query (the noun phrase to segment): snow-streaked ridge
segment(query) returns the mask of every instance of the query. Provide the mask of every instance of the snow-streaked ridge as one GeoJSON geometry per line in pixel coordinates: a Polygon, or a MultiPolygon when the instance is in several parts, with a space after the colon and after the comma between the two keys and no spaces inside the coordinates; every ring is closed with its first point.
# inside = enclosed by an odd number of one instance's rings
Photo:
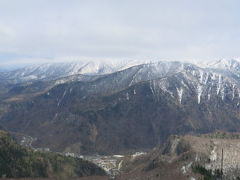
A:
{"type": "MultiPolygon", "coordinates": [[[[7,78],[23,80],[47,79],[48,80],[55,79],[55,85],[62,84],[70,81],[89,81],[100,75],[104,75],[108,78],[107,74],[118,72],[121,78],[116,80],[116,83],[120,83],[119,80],[128,87],[132,86],[140,82],[150,81],[150,88],[156,100],[159,100],[162,92],[169,94],[170,96],[178,99],[179,104],[184,104],[186,98],[191,98],[193,95],[199,105],[205,101],[211,101],[215,96],[219,96],[223,101],[226,99],[230,99],[234,101],[240,97],[240,63],[236,60],[231,59],[231,60],[222,59],[207,65],[206,67],[200,67],[193,64],[174,61],[144,62],[133,61],[127,62],[128,61],[116,62],[94,62],[90,61],[88,62],[49,64],[37,65],[28,67],[11,72],[7,74],[7,78]],[[74,76],[74,78],[69,78],[69,76],[74,76]],[[79,75],[76,77],[73,75],[79,75]]],[[[111,83],[109,85],[107,79],[105,83],[102,87],[109,86],[113,89],[119,86],[111,83]]],[[[125,95],[127,100],[131,99],[130,93],[125,95]]]]}

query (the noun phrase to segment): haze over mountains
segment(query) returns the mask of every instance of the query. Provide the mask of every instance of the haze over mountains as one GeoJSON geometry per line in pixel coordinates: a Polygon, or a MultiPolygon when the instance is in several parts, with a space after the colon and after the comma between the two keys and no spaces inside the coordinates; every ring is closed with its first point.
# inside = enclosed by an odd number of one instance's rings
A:
{"type": "Polygon", "coordinates": [[[37,66],[32,66],[1,74],[1,88],[0,123],[7,131],[22,133],[37,138],[33,145],[37,147],[47,147],[55,151],[66,151],[87,154],[99,153],[106,154],[125,152],[151,148],[166,141],[170,134],[203,133],[217,130],[236,131],[240,128],[239,115],[240,79],[240,62],[233,60],[222,60],[200,67],[190,63],[177,62],[133,63],[104,64],[91,62],[83,63],[46,64],[37,66]]]}

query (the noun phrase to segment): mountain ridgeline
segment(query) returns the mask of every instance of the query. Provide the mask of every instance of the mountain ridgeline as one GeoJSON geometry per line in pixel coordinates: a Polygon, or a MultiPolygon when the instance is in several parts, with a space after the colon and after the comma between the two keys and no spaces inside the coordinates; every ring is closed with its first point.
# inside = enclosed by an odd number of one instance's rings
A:
{"type": "Polygon", "coordinates": [[[31,144],[35,147],[47,147],[54,151],[69,152],[84,154],[108,154],[121,153],[147,149],[166,142],[169,136],[173,134],[206,133],[217,130],[232,131],[239,131],[240,125],[240,63],[235,60],[221,60],[201,67],[190,63],[176,62],[162,62],[138,64],[132,66],[126,64],[114,67],[101,65],[92,66],[86,70],[81,66],[82,70],[71,71],[76,65],[58,66],[51,65],[57,75],[40,66],[33,71],[26,68],[2,74],[1,78],[0,99],[0,125],[9,131],[28,135],[37,139],[31,144]],[[63,71],[64,67],[69,68],[63,71]]]}

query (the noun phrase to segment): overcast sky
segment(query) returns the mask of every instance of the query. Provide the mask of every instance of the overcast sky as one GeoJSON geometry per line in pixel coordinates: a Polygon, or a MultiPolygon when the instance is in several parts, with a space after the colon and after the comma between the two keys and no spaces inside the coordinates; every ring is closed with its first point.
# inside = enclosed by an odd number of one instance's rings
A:
{"type": "Polygon", "coordinates": [[[240,14],[239,10],[240,4],[240,0],[138,0],[47,0],[0,0],[0,65],[4,66],[15,63],[37,62],[61,60],[66,60],[86,58],[99,59],[97,58],[120,59],[128,58],[139,59],[179,60],[190,59],[197,59],[201,60],[206,59],[231,58],[240,57],[240,14]]]}

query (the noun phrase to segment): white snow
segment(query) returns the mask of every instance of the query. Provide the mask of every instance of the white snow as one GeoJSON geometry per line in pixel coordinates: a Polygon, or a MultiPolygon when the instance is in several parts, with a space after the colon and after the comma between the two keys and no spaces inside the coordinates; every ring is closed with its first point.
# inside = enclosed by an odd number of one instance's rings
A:
{"type": "Polygon", "coordinates": [[[134,95],[136,95],[136,90],[134,88],[134,95]]]}
{"type": "Polygon", "coordinates": [[[200,83],[203,83],[204,74],[203,71],[200,71],[200,83]]]}
{"type": "Polygon", "coordinates": [[[212,80],[216,80],[216,73],[211,74],[213,75],[212,78],[212,80]]]}
{"type": "Polygon", "coordinates": [[[221,91],[221,97],[223,101],[225,97],[225,95],[224,88],[222,88],[221,91]]]}
{"type": "Polygon", "coordinates": [[[180,105],[182,101],[183,92],[183,89],[181,88],[176,88],[177,90],[179,101],[180,105]]]}
{"type": "Polygon", "coordinates": [[[123,155],[113,155],[113,157],[119,158],[123,158],[125,156],[123,155]]]}
{"type": "Polygon", "coordinates": [[[204,85],[205,84],[206,85],[208,81],[209,77],[209,73],[207,72],[205,79],[204,85]]]}
{"type": "Polygon", "coordinates": [[[129,95],[130,94],[126,93],[126,100],[129,100],[129,95]]]}
{"type": "Polygon", "coordinates": [[[217,159],[216,147],[217,148],[215,145],[212,151],[211,150],[210,159],[212,161],[216,161],[217,159]]]}
{"type": "Polygon", "coordinates": [[[235,88],[236,84],[233,84],[232,91],[232,101],[234,99],[235,95],[235,88]]]}
{"type": "Polygon", "coordinates": [[[183,167],[181,169],[183,174],[186,174],[189,170],[192,165],[192,162],[191,162],[185,166],[181,166],[183,167]]]}
{"type": "Polygon", "coordinates": [[[116,169],[120,170],[122,167],[123,160],[122,159],[118,165],[118,168],[116,169]]]}
{"type": "Polygon", "coordinates": [[[67,91],[66,88],[61,98],[58,102],[57,106],[61,106],[60,105],[66,94],[67,91]]]}
{"type": "Polygon", "coordinates": [[[217,94],[218,95],[221,89],[222,81],[222,76],[220,74],[218,77],[218,81],[217,94]]]}
{"type": "Polygon", "coordinates": [[[198,85],[197,89],[198,103],[199,105],[201,101],[202,89],[203,89],[201,85],[198,85]]]}
{"type": "Polygon", "coordinates": [[[132,158],[135,159],[135,158],[146,154],[146,152],[137,152],[133,154],[132,153],[132,158]]]}
{"type": "Polygon", "coordinates": [[[210,100],[211,96],[211,94],[208,94],[208,100],[210,100]]]}

